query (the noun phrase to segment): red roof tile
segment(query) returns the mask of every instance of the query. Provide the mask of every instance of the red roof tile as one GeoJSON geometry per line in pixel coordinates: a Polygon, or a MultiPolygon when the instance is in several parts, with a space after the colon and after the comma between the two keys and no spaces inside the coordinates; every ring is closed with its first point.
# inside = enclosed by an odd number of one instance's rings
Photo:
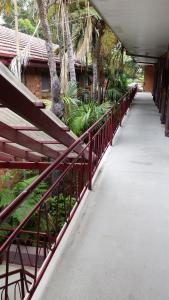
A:
{"type": "MultiPolygon", "coordinates": [[[[43,39],[35,37],[32,38],[29,34],[19,33],[20,37],[20,50],[23,50],[30,42],[30,48],[29,59],[43,62],[47,62],[48,60],[47,55],[45,42],[43,39]]],[[[0,57],[5,57],[12,58],[17,55],[16,54],[16,43],[15,30],[10,29],[0,25],[0,57]]],[[[54,50],[58,47],[55,43],[54,45],[54,50]]],[[[59,58],[56,58],[57,61],[59,61],[59,58]]]]}

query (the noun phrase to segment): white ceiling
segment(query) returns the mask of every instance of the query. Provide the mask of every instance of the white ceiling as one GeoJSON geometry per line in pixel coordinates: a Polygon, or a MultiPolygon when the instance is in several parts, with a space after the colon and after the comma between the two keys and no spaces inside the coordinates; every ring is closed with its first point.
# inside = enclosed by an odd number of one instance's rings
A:
{"type": "MultiPolygon", "coordinates": [[[[158,57],[164,54],[167,50],[169,43],[169,0],[92,0],[93,4],[121,41],[129,53],[140,55],[144,55],[152,57],[158,57]]],[[[136,57],[134,58],[139,62],[151,63],[156,62],[156,59],[152,58],[136,57]]]]}

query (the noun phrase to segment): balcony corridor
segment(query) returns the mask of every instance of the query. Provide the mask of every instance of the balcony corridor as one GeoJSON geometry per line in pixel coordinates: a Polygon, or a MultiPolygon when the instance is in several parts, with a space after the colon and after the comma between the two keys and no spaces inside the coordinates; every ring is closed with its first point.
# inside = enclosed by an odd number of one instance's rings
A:
{"type": "Polygon", "coordinates": [[[159,114],[150,94],[144,93],[138,93],[130,110],[114,140],[113,147],[109,148],[99,169],[93,185],[93,189],[82,203],[60,246],[35,293],[33,299],[58,300],[169,300],[169,294],[169,139],[164,136],[164,129],[160,122],[159,114]]]}

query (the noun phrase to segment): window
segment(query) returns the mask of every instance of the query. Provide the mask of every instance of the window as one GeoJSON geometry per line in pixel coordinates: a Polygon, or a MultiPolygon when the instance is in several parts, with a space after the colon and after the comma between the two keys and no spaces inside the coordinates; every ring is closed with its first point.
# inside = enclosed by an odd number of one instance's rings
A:
{"type": "Polygon", "coordinates": [[[49,74],[47,73],[42,73],[41,77],[42,76],[41,86],[41,90],[44,91],[50,91],[50,81],[49,74]]]}

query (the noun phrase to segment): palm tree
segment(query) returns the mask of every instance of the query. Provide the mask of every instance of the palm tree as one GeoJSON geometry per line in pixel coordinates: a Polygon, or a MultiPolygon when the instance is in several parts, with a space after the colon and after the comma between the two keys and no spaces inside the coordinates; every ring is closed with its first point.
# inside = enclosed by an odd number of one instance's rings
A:
{"type": "Polygon", "coordinates": [[[91,6],[89,4],[86,6],[84,1],[80,1],[80,8],[79,13],[77,9],[72,13],[72,17],[78,20],[78,30],[80,34],[77,38],[78,41],[77,46],[77,58],[83,62],[85,61],[84,57],[86,56],[88,61],[88,56],[92,58],[91,63],[92,63],[93,73],[92,94],[92,98],[100,104],[103,100],[104,94],[104,76],[105,70],[104,66],[110,58],[112,54],[112,50],[114,46],[117,42],[117,39],[110,29],[102,19],[95,9],[91,6]],[[84,34],[79,31],[79,19],[84,16],[83,22],[84,34]],[[78,19],[78,12],[80,16],[78,19]]]}
{"type": "Polygon", "coordinates": [[[76,83],[76,79],[75,62],[74,53],[73,49],[73,45],[72,38],[70,30],[69,17],[68,4],[63,4],[64,6],[64,14],[65,18],[64,22],[65,32],[65,38],[67,51],[68,57],[68,65],[69,69],[70,81],[75,81],[76,83]]]}
{"type": "Polygon", "coordinates": [[[69,10],[71,6],[71,2],[68,1],[66,2],[62,0],[57,0],[59,1],[50,1],[49,6],[49,13],[50,19],[49,21],[52,26],[53,30],[53,34],[55,37],[57,43],[59,44],[60,48],[61,73],[60,75],[61,87],[61,92],[64,96],[65,92],[65,88],[68,80],[73,81],[76,83],[76,78],[75,61],[71,30],[70,25],[70,19],[69,21],[70,15],[69,10]]]}
{"type": "Polygon", "coordinates": [[[39,15],[41,22],[46,43],[46,51],[47,49],[49,67],[51,83],[51,90],[53,102],[52,105],[52,110],[55,114],[57,116],[60,118],[63,116],[64,110],[64,105],[60,98],[60,83],[57,72],[56,67],[55,55],[54,55],[52,39],[47,15],[48,9],[47,0],[37,0],[39,15]]]}
{"type": "Polygon", "coordinates": [[[101,50],[102,37],[104,33],[105,26],[105,22],[99,18],[100,19],[94,19],[93,22],[93,47],[92,51],[93,61],[93,99],[98,101],[98,103],[101,103],[102,101],[102,96],[101,89],[102,85],[101,80],[101,75],[103,72],[103,68],[102,59],[100,54],[101,50]]]}

